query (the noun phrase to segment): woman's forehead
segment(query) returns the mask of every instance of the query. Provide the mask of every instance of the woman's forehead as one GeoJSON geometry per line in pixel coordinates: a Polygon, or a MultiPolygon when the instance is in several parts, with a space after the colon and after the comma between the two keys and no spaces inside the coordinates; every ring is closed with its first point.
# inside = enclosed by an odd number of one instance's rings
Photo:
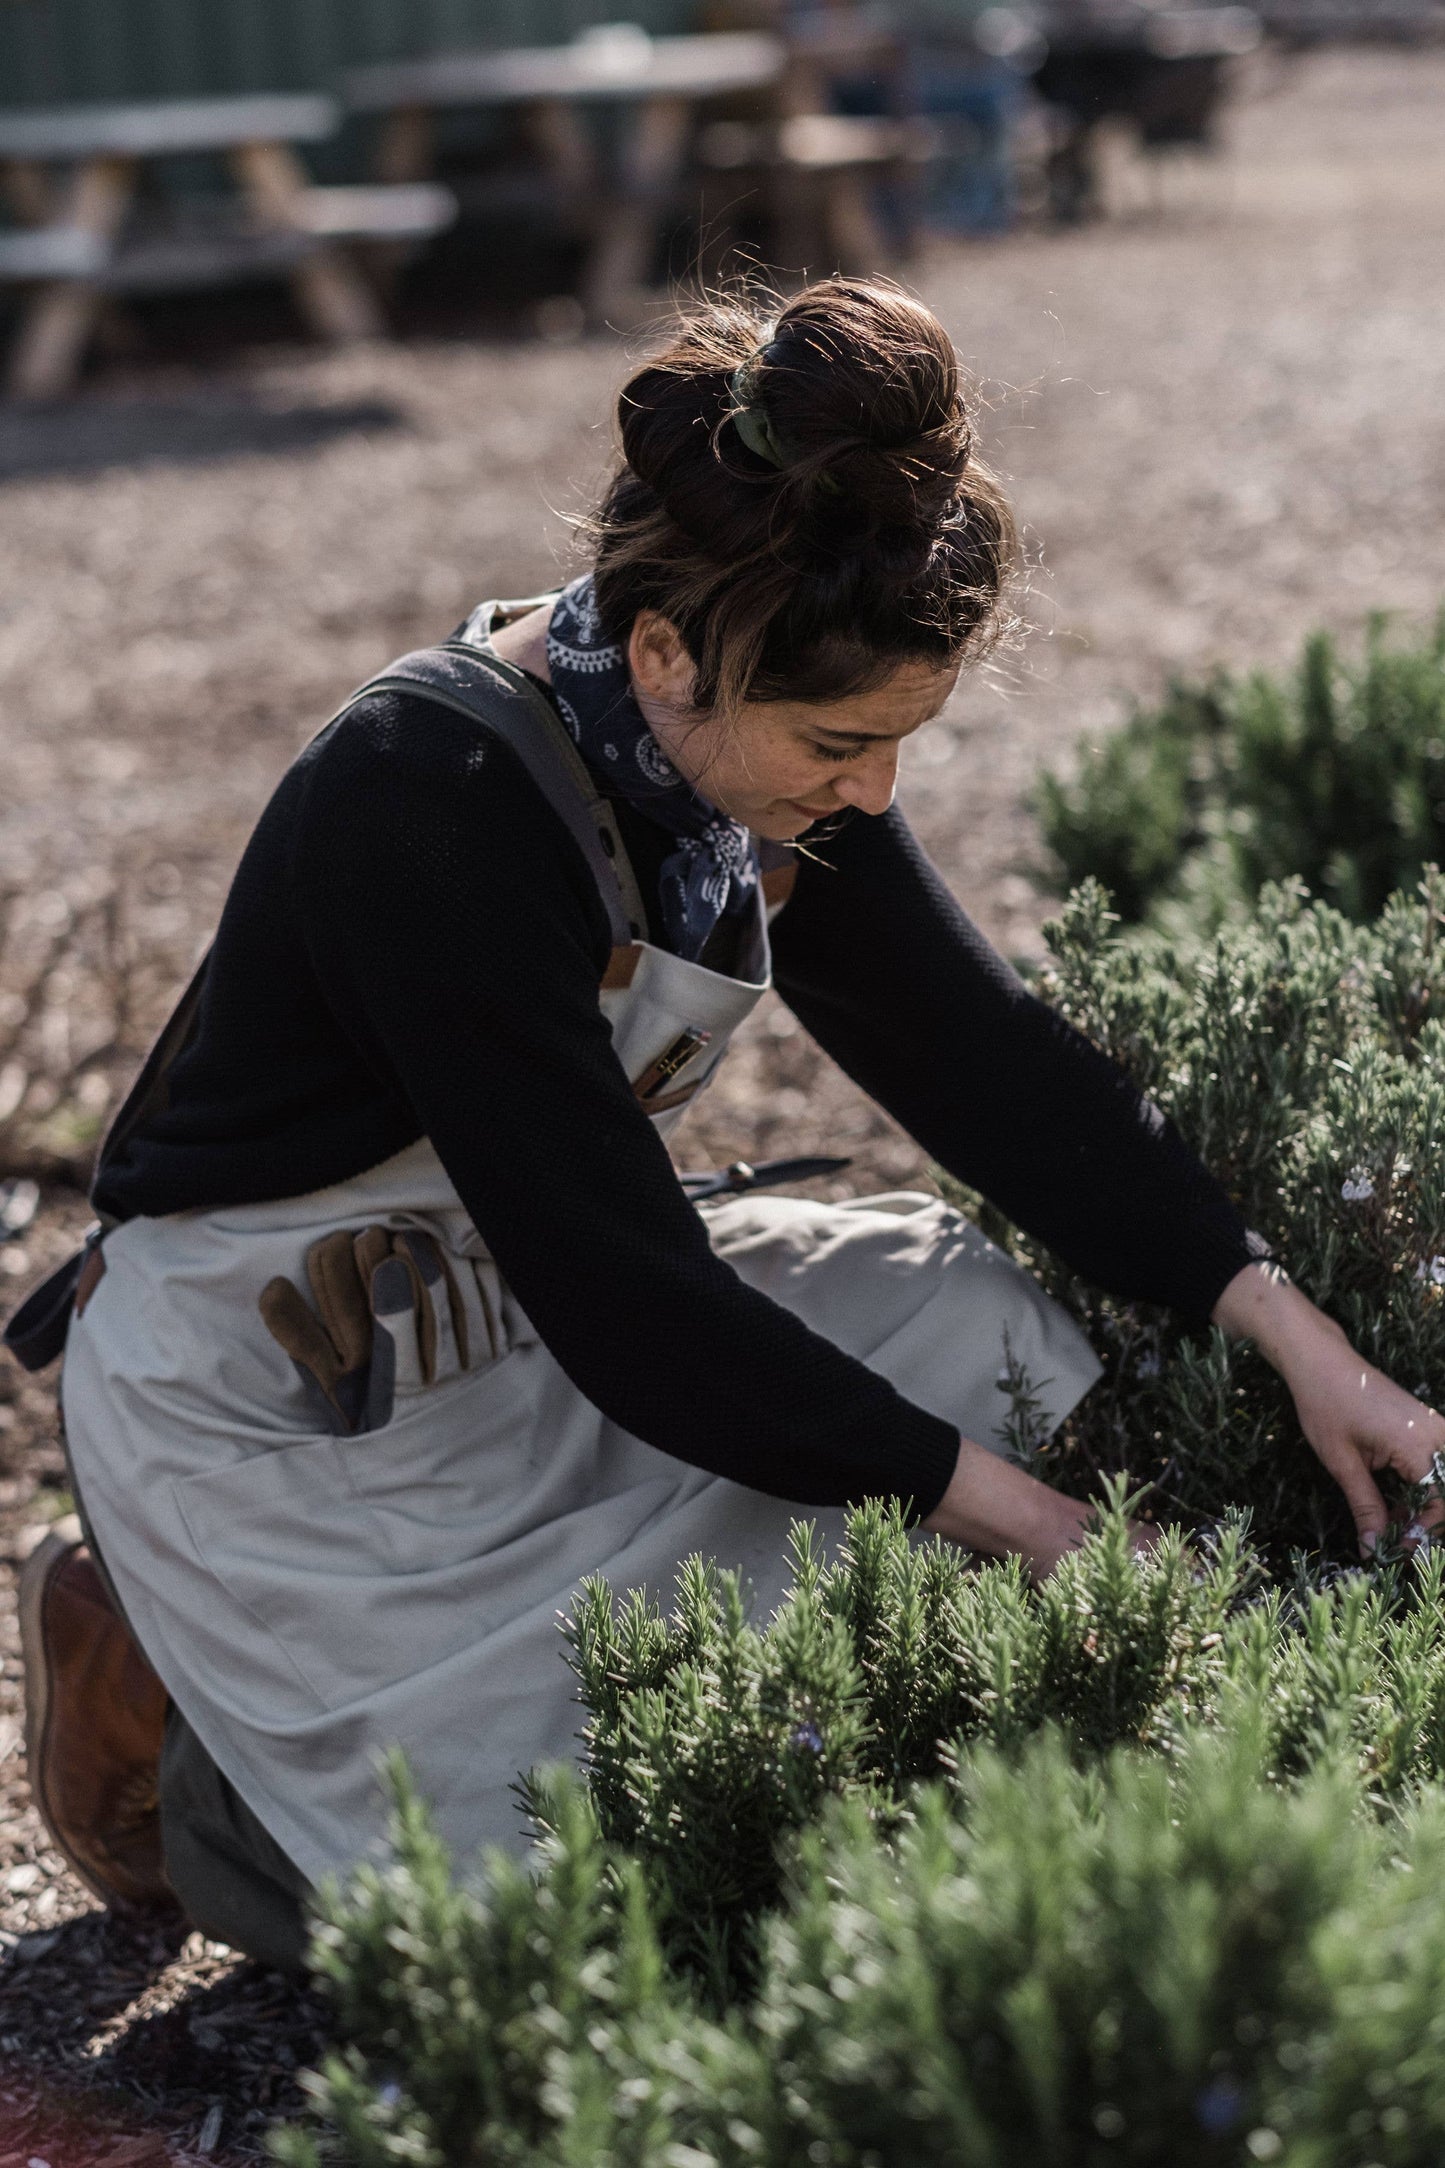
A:
{"type": "Polygon", "coordinates": [[[937,715],[949,699],[959,676],[959,664],[950,663],[940,666],[911,659],[901,664],[887,679],[863,691],[826,701],[767,702],[775,717],[789,725],[848,739],[895,740],[907,735],[937,715]]]}

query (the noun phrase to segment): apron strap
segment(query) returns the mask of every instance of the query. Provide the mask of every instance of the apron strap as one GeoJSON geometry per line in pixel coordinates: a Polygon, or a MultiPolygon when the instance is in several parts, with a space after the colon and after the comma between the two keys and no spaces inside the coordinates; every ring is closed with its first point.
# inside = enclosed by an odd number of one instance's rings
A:
{"type": "MultiPolygon", "coordinates": [[[[522,671],[466,642],[454,641],[406,655],[351,696],[334,721],[370,692],[391,689],[418,693],[469,718],[507,742],[578,845],[596,881],[612,934],[614,957],[645,938],[647,921],[641,894],[609,803],[596,792],[590,774],[550,702],[522,671]]],[[[164,1104],[171,1070],[194,1036],[211,955],[209,948],[163,1029],[107,1133],[96,1159],[96,1181],[143,1122],[164,1104]]],[[[62,1352],[75,1304],[77,1283],[88,1256],[117,1222],[103,1215],[79,1250],[35,1289],[7,1324],[0,1339],[26,1370],[39,1370],[62,1352]]]]}
{"type": "Polygon", "coordinates": [[[610,802],[602,797],[560,717],[525,672],[469,642],[453,641],[405,655],[360,689],[347,706],[376,691],[415,691],[485,727],[508,744],[578,845],[592,873],[608,918],[614,947],[624,947],[646,936],[646,913],[610,802]]]}

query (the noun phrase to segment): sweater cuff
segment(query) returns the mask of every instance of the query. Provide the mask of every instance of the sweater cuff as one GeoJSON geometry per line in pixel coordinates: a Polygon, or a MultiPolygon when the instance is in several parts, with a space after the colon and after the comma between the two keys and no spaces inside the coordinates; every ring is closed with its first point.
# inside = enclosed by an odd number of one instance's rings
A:
{"type": "Polygon", "coordinates": [[[928,1518],[940,1503],[955,1472],[960,1446],[960,1434],[955,1426],[907,1402],[904,1417],[874,1480],[859,1482],[850,1487],[846,1503],[851,1507],[880,1496],[896,1498],[903,1508],[905,1526],[915,1527],[928,1518]]]}
{"type": "Polygon", "coordinates": [[[1276,1261],[1276,1253],[1264,1235],[1244,1226],[1231,1211],[1229,1218],[1209,1221],[1200,1226],[1190,1256],[1187,1288],[1180,1308],[1190,1324],[1207,1327],[1212,1319],[1212,1312],[1225,1289],[1241,1270],[1253,1263],[1276,1261]]]}

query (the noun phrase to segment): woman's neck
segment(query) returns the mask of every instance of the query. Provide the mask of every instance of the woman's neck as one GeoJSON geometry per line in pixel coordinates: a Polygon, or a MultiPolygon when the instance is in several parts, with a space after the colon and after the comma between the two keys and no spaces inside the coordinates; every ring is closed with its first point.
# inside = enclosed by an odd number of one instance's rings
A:
{"type": "Polygon", "coordinates": [[[551,606],[548,602],[491,634],[491,644],[501,658],[550,684],[551,676],[547,655],[547,634],[551,616],[551,606]]]}

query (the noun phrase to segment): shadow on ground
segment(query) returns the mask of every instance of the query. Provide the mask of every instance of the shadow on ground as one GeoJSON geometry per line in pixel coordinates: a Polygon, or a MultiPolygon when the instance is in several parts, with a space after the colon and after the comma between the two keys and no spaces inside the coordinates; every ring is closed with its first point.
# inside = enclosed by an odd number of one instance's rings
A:
{"type": "Polygon", "coordinates": [[[405,425],[402,410],[380,399],[274,407],[233,388],[200,390],[185,398],[90,396],[58,406],[0,406],[0,482],[92,472],[119,467],[202,464],[242,455],[284,456],[346,436],[392,430],[405,425]]]}
{"type": "Polygon", "coordinates": [[[122,2142],[126,2167],[152,2156],[159,2164],[202,2143],[214,2162],[236,2168],[255,2161],[272,2117],[293,2117],[300,2107],[296,2070],[323,2052],[323,2013],[316,1997],[255,1965],[223,1957],[181,1929],[131,1924],[94,1910],[45,1932],[22,1935],[10,1946],[0,1972],[0,2160],[41,2158],[51,2168],[122,2168],[114,2146],[122,2142]]]}

